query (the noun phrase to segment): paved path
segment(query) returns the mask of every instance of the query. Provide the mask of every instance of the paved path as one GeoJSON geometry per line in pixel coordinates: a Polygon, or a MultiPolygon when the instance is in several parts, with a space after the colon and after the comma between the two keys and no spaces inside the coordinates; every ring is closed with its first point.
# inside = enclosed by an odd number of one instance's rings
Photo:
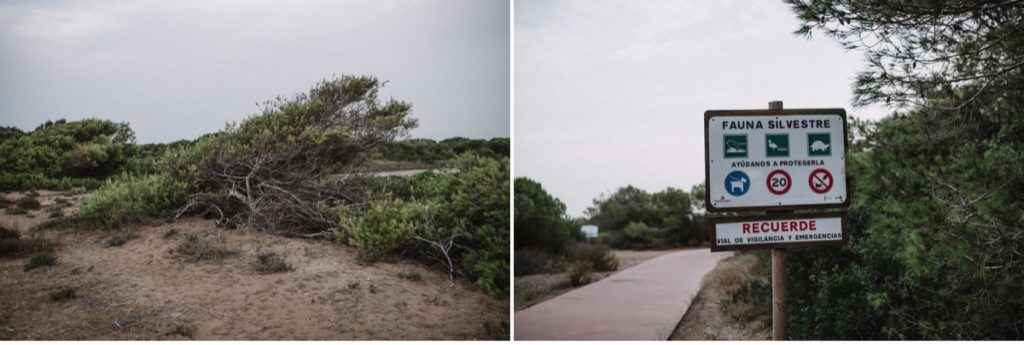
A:
{"type": "Polygon", "coordinates": [[[515,318],[515,340],[668,340],[699,290],[703,276],[712,270],[718,261],[730,256],[731,252],[712,253],[705,248],[680,251],[655,258],[593,283],[516,313],[515,318]]]}

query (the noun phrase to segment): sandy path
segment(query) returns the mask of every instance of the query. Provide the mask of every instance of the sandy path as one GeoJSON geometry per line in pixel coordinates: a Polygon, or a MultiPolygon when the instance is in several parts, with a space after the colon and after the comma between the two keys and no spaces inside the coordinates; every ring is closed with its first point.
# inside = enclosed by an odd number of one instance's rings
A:
{"type": "MultiPolygon", "coordinates": [[[[108,246],[109,231],[47,231],[40,235],[60,241],[60,265],[22,272],[25,259],[0,259],[0,339],[434,339],[480,339],[508,337],[508,300],[497,300],[462,282],[449,289],[446,275],[413,262],[400,262],[359,265],[354,249],[337,243],[291,238],[239,230],[216,230],[212,221],[192,218],[167,224],[139,227],[136,238],[119,247],[108,246]],[[170,252],[189,234],[196,234],[240,253],[218,261],[193,262],[170,252]],[[262,275],[252,269],[256,253],[268,250],[283,255],[294,271],[262,275]],[[52,303],[47,295],[62,286],[74,287],[79,297],[69,301],[52,303]],[[177,233],[164,238],[172,228],[177,233]]],[[[25,234],[25,226],[35,222],[4,214],[0,219],[0,225],[16,226],[25,234]]]]}
{"type": "Polygon", "coordinates": [[[717,262],[732,253],[712,253],[705,249],[692,249],[664,255],[645,262],[604,279],[516,313],[515,340],[664,340],[668,338],[699,290],[702,277],[714,267],[717,262]]]}

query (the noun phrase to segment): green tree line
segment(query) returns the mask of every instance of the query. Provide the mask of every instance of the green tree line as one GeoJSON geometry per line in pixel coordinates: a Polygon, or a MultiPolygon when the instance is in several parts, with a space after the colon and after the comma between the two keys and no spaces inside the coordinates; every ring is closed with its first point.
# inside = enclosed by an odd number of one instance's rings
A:
{"type": "Polygon", "coordinates": [[[876,122],[853,120],[848,168],[850,196],[848,246],[836,249],[795,249],[789,261],[790,334],[798,339],[1024,339],[1024,300],[1020,293],[1024,275],[1024,167],[1024,72],[1024,6],[1018,1],[957,2],[924,0],[886,2],[790,0],[789,4],[803,24],[797,33],[802,35],[823,32],[849,49],[863,51],[869,64],[854,84],[854,102],[859,105],[882,103],[897,107],[896,113],[876,122]]]}

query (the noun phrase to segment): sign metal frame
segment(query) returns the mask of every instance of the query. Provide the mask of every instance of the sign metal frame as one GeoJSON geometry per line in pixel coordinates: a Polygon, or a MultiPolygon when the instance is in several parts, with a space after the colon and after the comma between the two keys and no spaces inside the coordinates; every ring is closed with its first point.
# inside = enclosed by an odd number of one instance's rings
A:
{"type": "Polygon", "coordinates": [[[847,225],[847,217],[846,212],[825,212],[821,213],[770,214],[766,215],[734,216],[710,217],[709,237],[711,244],[711,252],[728,251],[737,251],[786,248],[798,248],[824,246],[845,246],[848,240],[847,225]],[[740,244],[718,245],[716,240],[717,236],[717,224],[724,223],[734,223],[756,221],[769,221],[803,219],[819,219],[822,218],[840,218],[840,231],[842,235],[842,240],[836,240],[804,241],[799,242],[779,243],[749,244],[740,244]]]}
{"type": "MultiPolygon", "coordinates": [[[[712,118],[723,116],[753,116],[774,117],[797,115],[837,115],[841,117],[843,124],[842,130],[844,143],[842,156],[844,164],[849,150],[848,129],[849,125],[847,121],[846,111],[842,108],[805,108],[803,109],[787,109],[779,110],[761,109],[739,110],[707,110],[704,115],[704,143],[705,165],[705,181],[710,182],[710,130],[709,125],[712,118]]],[[[837,209],[850,207],[850,194],[847,188],[847,194],[841,203],[815,204],[735,207],[722,208],[714,206],[710,193],[705,193],[705,206],[708,212],[731,212],[754,211],[786,211],[804,209],[837,209]]],[[[790,145],[790,150],[794,149],[790,145]]]]}

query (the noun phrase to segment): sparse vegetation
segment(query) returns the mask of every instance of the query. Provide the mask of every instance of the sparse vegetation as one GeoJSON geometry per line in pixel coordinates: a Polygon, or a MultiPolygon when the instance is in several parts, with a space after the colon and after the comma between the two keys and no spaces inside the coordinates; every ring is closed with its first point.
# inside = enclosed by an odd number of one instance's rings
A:
{"type": "Polygon", "coordinates": [[[192,338],[193,331],[193,327],[189,324],[181,323],[183,324],[177,324],[174,329],[169,332],[168,331],[168,335],[179,335],[188,338],[192,338]]]}
{"type": "Polygon", "coordinates": [[[264,251],[257,253],[256,258],[253,264],[255,271],[261,274],[268,274],[292,271],[295,269],[285,261],[284,257],[274,252],[264,251]]]}
{"type": "Polygon", "coordinates": [[[50,207],[48,210],[48,217],[51,218],[60,218],[64,216],[64,213],[62,208],[58,207],[50,207]]]}
{"type": "Polygon", "coordinates": [[[33,255],[29,260],[24,266],[23,271],[26,272],[39,267],[56,265],[58,261],[56,255],[51,252],[46,252],[33,255]]]}
{"type": "Polygon", "coordinates": [[[128,228],[119,231],[115,233],[109,238],[107,242],[109,246],[114,247],[118,247],[123,245],[128,242],[128,241],[137,237],[136,233],[134,228],[128,228]]]}
{"type": "Polygon", "coordinates": [[[418,272],[412,271],[404,271],[402,272],[398,272],[397,275],[399,278],[411,281],[422,281],[422,276],[418,272]]]}
{"type": "Polygon", "coordinates": [[[167,230],[162,236],[163,239],[168,239],[178,234],[178,229],[176,228],[171,228],[167,230]]]}
{"type": "Polygon", "coordinates": [[[214,261],[223,259],[238,254],[236,250],[226,248],[222,243],[212,240],[207,237],[201,237],[195,234],[191,234],[186,236],[184,240],[172,251],[193,261],[214,261]]]}
{"type": "Polygon", "coordinates": [[[18,207],[13,207],[5,209],[5,213],[13,215],[23,215],[28,213],[28,211],[22,208],[18,207]]]}
{"type": "Polygon", "coordinates": [[[41,238],[5,238],[0,240],[0,257],[15,258],[26,257],[34,254],[52,251],[57,246],[48,240],[41,238]]]}
{"type": "Polygon", "coordinates": [[[752,278],[748,278],[743,281],[738,289],[734,291],[729,299],[722,301],[722,308],[727,314],[736,319],[743,322],[748,322],[760,319],[765,321],[764,327],[771,328],[771,317],[770,313],[772,309],[771,301],[772,295],[772,289],[770,284],[762,279],[752,278]]]}
{"type": "Polygon", "coordinates": [[[20,238],[20,234],[21,233],[16,230],[11,229],[1,226],[0,227],[0,240],[9,239],[15,239],[20,238]]]}
{"type": "Polygon", "coordinates": [[[51,293],[50,292],[49,296],[51,300],[56,302],[61,301],[78,298],[77,293],[74,288],[67,287],[63,287],[51,293]]]}

